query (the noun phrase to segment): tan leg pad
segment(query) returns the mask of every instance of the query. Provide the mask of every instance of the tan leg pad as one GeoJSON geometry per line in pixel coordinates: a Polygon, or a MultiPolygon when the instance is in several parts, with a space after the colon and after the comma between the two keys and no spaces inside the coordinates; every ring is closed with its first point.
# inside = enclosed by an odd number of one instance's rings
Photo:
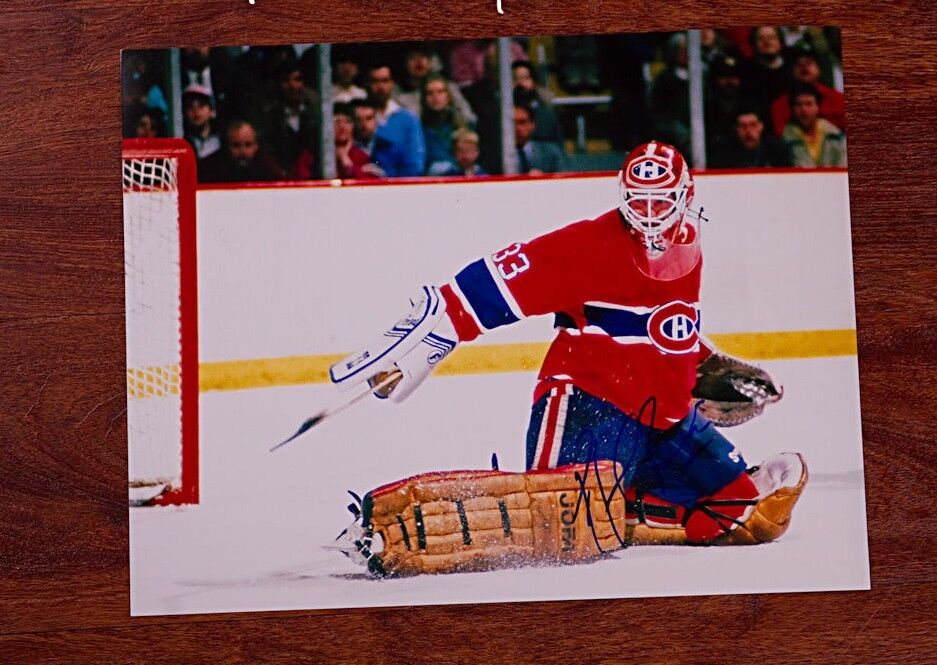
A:
{"type": "MultiPolygon", "coordinates": [[[[374,489],[364,497],[361,522],[375,542],[368,541],[369,554],[377,550],[369,564],[374,572],[396,574],[439,573],[499,568],[528,563],[558,563],[586,561],[629,545],[663,544],[686,545],[686,535],[680,524],[682,512],[658,513],[659,523],[652,523],[651,508],[646,511],[647,521],[641,522],[626,512],[625,490],[620,484],[620,467],[608,461],[585,465],[571,465],[552,470],[511,473],[496,471],[459,471],[422,474],[374,489]],[[668,519],[674,525],[662,526],[668,519]]],[[[807,467],[799,453],[783,453],[765,461],[751,476],[762,497],[740,525],[712,545],[748,545],[771,541],[781,536],[789,526],[791,513],[807,481],[807,467]]]]}
{"type": "Polygon", "coordinates": [[[611,461],[523,473],[508,473],[497,471],[461,471],[423,474],[372,490],[364,499],[363,520],[384,543],[378,556],[385,572],[399,574],[433,573],[496,568],[532,562],[557,563],[586,560],[620,548],[627,542],[624,493],[611,461]]]}

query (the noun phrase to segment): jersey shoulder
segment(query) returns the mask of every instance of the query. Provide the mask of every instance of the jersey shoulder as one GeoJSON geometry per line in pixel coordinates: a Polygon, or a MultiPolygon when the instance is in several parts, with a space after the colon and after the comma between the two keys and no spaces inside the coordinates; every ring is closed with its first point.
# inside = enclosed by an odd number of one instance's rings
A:
{"type": "Polygon", "coordinates": [[[542,237],[564,244],[570,250],[587,247],[594,248],[606,247],[617,241],[628,239],[629,235],[626,225],[617,209],[613,209],[595,218],[582,220],[574,222],[549,233],[542,237]]]}

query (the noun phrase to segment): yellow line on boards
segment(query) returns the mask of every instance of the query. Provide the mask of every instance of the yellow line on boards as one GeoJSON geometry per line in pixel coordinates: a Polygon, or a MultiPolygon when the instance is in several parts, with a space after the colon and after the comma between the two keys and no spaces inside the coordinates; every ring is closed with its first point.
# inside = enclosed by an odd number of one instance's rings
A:
{"type": "MultiPolygon", "coordinates": [[[[232,390],[327,382],[329,366],[345,357],[345,353],[200,363],[200,391],[232,390]]],[[[727,354],[750,360],[771,360],[856,355],[857,349],[855,329],[819,330],[715,334],[707,336],[719,350],[727,354]]],[[[460,347],[442,363],[435,373],[439,375],[457,375],[525,371],[537,371],[550,343],[512,343],[514,344],[466,345],[460,347]]]]}
{"type": "Polygon", "coordinates": [[[714,334],[708,337],[719,350],[727,354],[751,360],[771,360],[856,355],[857,351],[856,331],[852,329],[836,329],[745,333],[732,333],[714,334]]]}
{"type": "Polygon", "coordinates": [[[347,354],[326,355],[294,356],[272,358],[211,362],[202,362],[199,366],[199,382],[200,392],[219,390],[231,390],[311,383],[321,383],[329,380],[328,372],[331,365],[345,357],[347,354]]]}

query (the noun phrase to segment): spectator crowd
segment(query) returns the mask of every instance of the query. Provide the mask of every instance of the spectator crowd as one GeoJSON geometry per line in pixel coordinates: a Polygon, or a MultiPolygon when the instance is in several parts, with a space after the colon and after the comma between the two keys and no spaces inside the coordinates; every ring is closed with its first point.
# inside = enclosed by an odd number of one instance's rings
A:
{"type": "MultiPolygon", "coordinates": [[[[335,176],[345,179],[447,176],[467,177],[503,174],[505,161],[515,164],[519,173],[532,175],[589,169],[589,161],[578,158],[569,137],[577,129],[572,107],[581,103],[578,122],[590,121],[588,152],[615,156],[650,138],[673,143],[692,160],[687,34],[679,32],[592,36],[510,39],[511,94],[515,157],[506,161],[502,152],[502,96],[498,52],[494,40],[384,44],[334,45],[331,49],[331,81],[321,85],[319,49],[313,45],[179,49],[179,82],[170,80],[169,51],[126,51],[123,56],[124,137],[172,136],[172,119],[181,114],[182,135],[192,146],[198,161],[198,179],[204,183],[319,179],[325,175],[325,164],[334,157],[335,176]],[[335,146],[327,161],[320,155],[324,135],[335,146]],[[177,110],[172,108],[173,91],[180,97],[177,110]]],[[[827,28],[769,27],[701,31],[707,167],[721,168],[846,166],[845,123],[838,30],[827,28]]]]}

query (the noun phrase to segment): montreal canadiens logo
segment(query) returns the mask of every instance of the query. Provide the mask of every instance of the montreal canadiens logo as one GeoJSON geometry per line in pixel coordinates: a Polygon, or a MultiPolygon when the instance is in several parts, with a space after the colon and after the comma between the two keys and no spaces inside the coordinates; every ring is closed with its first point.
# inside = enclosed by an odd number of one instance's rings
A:
{"type": "Polygon", "coordinates": [[[629,169],[630,181],[634,184],[645,186],[653,186],[668,182],[674,178],[672,171],[667,165],[650,157],[645,158],[632,162],[629,169]]]}
{"type": "Polygon", "coordinates": [[[677,354],[684,354],[693,351],[699,343],[698,316],[697,308],[682,301],[673,301],[659,307],[653,311],[648,319],[647,326],[648,335],[653,344],[664,353],[677,354]]]}

